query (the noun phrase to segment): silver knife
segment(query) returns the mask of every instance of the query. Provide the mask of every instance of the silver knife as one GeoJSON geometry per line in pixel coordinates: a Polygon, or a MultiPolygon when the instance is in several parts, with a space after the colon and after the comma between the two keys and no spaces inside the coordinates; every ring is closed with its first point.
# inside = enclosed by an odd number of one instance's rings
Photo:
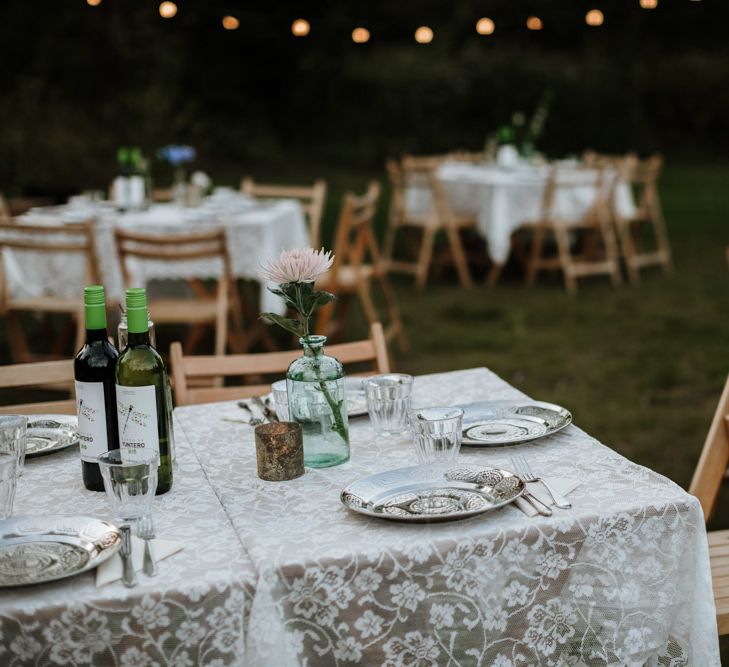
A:
{"type": "Polygon", "coordinates": [[[123,567],[122,580],[126,587],[131,588],[136,586],[137,582],[132,560],[131,528],[127,523],[120,527],[121,533],[121,544],[120,553],[123,567]]]}
{"type": "Polygon", "coordinates": [[[525,490],[522,496],[526,501],[530,503],[535,510],[541,515],[546,516],[551,516],[552,512],[550,508],[542,502],[532,494],[525,490]]]}

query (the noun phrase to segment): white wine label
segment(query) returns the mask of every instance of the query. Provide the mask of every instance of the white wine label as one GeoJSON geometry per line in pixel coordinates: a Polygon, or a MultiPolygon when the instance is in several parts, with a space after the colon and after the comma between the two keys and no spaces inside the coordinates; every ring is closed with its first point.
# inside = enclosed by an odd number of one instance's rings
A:
{"type": "Polygon", "coordinates": [[[159,440],[156,395],[156,389],[155,385],[130,387],[116,385],[117,410],[120,446],[124,459],[131,460],[134,456],[134,452],[141,450],[153,450],[159,452],[159,440]]]}
{"type": "Polygon", "coordinates": [[[76,400],[77,406],[79,444],[81,460],[88,462],[96,462],[97,458],[108,450],[108,443],[106,427],[106,418],[103,382],[89,382],[75,381],[76,400]]]}

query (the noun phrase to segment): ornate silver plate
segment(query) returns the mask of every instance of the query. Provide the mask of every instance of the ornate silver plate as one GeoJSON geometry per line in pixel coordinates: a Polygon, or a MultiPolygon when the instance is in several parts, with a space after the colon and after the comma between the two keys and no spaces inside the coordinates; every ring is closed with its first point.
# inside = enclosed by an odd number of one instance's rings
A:
{"type": "Polygon", "coordinates": [[[465,412],[462,444],[468,446],[499,446],[525,442],[553,434],[564,428],[572,422],[572,414],[563,407],[551,403],[526,401],[520,402],[500,402],[479,403],[463,406],[465,412]]]}
{"type": "Polygon", "coordinates": [[[505,470],[453,464],[407,467],[372,475],[356,481],[344,488],[340,497],[343,505],[356,512],[385,519],[409,522],[432,522],[462,519],[497,508],[512,502],[524,492],[524,484],[520,478],[505,470]]]}
{"type": "Polygon", "coordinates": [[[77,417],[68,415],[41,414],[28,416],[26,448],[26,459],[58,451],[79,444],[77,417]]]}
{"type": "Polygon", "coordinates": [[[65,515],[25,516],[12,517],[0,523],[0,588],[44,583],[74,575],[96,567],[110,557],[118,550],[121,541],[119,528],[109,523],[92,517],[65,515]]]}

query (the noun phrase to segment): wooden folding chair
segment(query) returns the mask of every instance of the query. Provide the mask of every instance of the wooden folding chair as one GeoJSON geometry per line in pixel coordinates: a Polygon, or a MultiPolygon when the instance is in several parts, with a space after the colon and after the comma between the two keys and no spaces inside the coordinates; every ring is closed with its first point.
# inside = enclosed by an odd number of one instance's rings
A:
{"type": "Polygon", "coordinates": [[[618,210],[613,208],[613,214],[628,275],[631,282],[640,282],[640,269],[651,266],[661,266],[665,274],[671,273],[673,266],[671,249],[658,191],[658,183],[663,167],[663,158],[657,155],[642,161],[633,155],[625,158],[619,166],[619,178],[630,185],[636,194],[637,206],[633,216],[626,217],[618,210]],[[641,233],[644,227],[651,227],[653,239],[653,248],[648,250],[641,249],[641,233]]]}
{"type": "MultiPolygon", "coordinates": [[[[171,367],[175,390],[176,406],[239,399],[265,394],[270,391],[270,384],[245,385],[197,388],[189,385],[212,374],[229,377],[256,376],[285,372],[290,364],[301,355],[301,350],[222,356],[184,356],[180,343],[174,342],[170,350],[171,367]]],[[[350,364],[371,362],[373,373],[390,373],[386,343],[381,324],[375,321],[370,328],[370,339],[325,347],[327,354],[334,356],[344,364],[350,364]]]]}
{"type": "Polygon", "coordinates": [[[0,222],[5,222],[11,220],[11,215],[10,210],[7,202],[1,192],[0,194],[0,222]]]}
{"type": "Polygon", "coordinates": [[[318,281],[318,287],[335,293],[339,301],[320,309],[318,320],[318,330],[336,340],[344,331],[349,307],[353,296],[358,296],[370,325],[380,320],[372,295],[372,283],[377,280],[385,301],[389,322],[385,329],[387,341],[397,337],[401,349],[406,349],[407,344],[395,293],[388,278],[386,265],[382,260],[375,236],[373,226],[380,195],[380,184],[372,181],[364,195],[358,196],[352,193],[345,193],[336,234],[334,249],[335,261],[331,271],[318,281]],[[332,321],[335,310],[338,318],[332,321]]]}
{"type": "Polygon", "coordinates": [[[149,306],[156,324],[191,324],[193,327],[185,343],[186,351],[190,352],[201,337],[203,325],[213,325],[215,332],[214,352],[223,355],[228,341],[235,350],[245,349],[241,327],[241,304],[231,276],[231,268],[224,229],[219,229],[191,234],[167,234],[163,236],[127,231],[115,227],[116,246],[124,282],[127,287],[134,286],[133,269],[131,265],[134,261],[175,263],[204,260],[217,262],[220,270],[215,290],[210,293],[200,279],[187,280],[194,293],[194,298],[168,298],[151,300],[149,306]],[[229,317],[232,325],[229,329],[229,317]]]}
{"type": "MultiPolygon", "coordinates": [[[[706,521],[710,518],[714,510],[722,482],[729,463],[729,377],[726,382],[715,413],[688,491],[699,499],[706,521]]],[[[729,530],[719,530],[708,533],[711,568],[719,634],[729,634],[729,530]]]]}
{"type": "Polygon", "coordinates": [[[534,221],[525,221],[523,226],[532,230],[532,245],[527,265],[526,284],[533,287],[541,270],[562,270],[566,289],[570,293],[576,293],[578,278],[591,275],[608,275],[615,286],[621,284],[621,278],[616,239],[609,215],[609,206],[617,174],[606,180],[605,170],[600,168],[585,170],[566,168],[555,165],[551,170],[545,187],[540,218],[534,221]],[[567,216],[556,208],[561,193],[568,194],[571,189],[587,189],[591,194],[592,200],[584,214],[577,217],[567,216]],[[596,257],[594,243],[589,252],[578,255],[573,254],[570,236],[581,231],[596,235],[602,243],[602,253],[596,257]],[[547,236],[553,236],[556,246],[556,256],[549,256],[545,253],[547,236]]]}
{"type": "Polygon", "coordinates": [[[241,191],[246,194],[258,198],[287,199],[297,199],[301,204],[306,215],[309,228],[310,246],[318,249],[321,242],[321,225],[325,204],[327,188],[326,182],[321,179],[316,180],[312,187],[254,183],[253,178],[247,177],[241,181],[241,191]]]}
{"type": "MultiPolygon", "coordinates": [[[[74,397],[74,366],[72,360],[55,361],[0,366],[0,389],[28,387],[42,387],[46,388],[50,385],[60,385],[68,388],[69,393],[74,397]]],[[[0,406],[0,414],[76,414],[76,402],[74,398],[58,401],[50,401],[35,403],[6,405],[0,406]]]]}
{"type": "Polygon", "coordinates": [[[469,287],[473,285],[460,234],[461,229],[476,227],[475,217],[458,215],[452,209],[445,186],[438,177],[437,171],[444,158],[404,156],[399,167],[395,161],[389,161],[386,165],[393,193],[393,202],[384,245],[384,257],[390,271],[414,274],[417,288],[421,289],[425,286],[432,260],[436,235],[442,230],[446,233],[452,259],[454,263],[462,286],[469,287]],[[394,251],[397,232],[407,228],[420,230],[421,240],[415,262],[394,258],[394,251]],[[426,190],[431,199],[426,211],[408,211],[406,205],[406,189],[412,186],[426,190]]]}
{"type": "MultiPolygon", "coordinates": [[[[100,282],[96,258],[93,226],[91,222],[59,225],[28,225],[11,222],[0,222],[0,314],[6,318],[8,336],[13,360],[17,362],[27,362],[38,356],[31,352],[20,321],[20,314],[24,312],[69,314],[76,327],[75,347],[79,350],[85,339],[83,294],[83,284],[78,285],[78,296],[72,298],[52,295],[53,285],[45,286],[51,294],[37,296],[15,297],[11,294],[2,255],[4,250],[13,253],[13,258],[20,263],[37,261],[37,257],[29,256],[24,253],[37,253],[69,256],[65,261],[76,263],[81,258],[84,263],[84,284],[95,284],[100,282]]],[[[59,337],[52,351],[56,356],[63,353],[64,337],[59,337]]]]}

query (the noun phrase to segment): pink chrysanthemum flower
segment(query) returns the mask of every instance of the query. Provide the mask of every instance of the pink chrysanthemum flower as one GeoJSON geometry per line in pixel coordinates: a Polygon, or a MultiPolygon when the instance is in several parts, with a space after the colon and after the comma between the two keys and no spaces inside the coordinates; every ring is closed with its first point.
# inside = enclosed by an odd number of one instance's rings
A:
{"type": "Polygon", "coordinates": [[[277,260],[270,260],[265,264],[261,264],[260,269],[261,276],[268,281],[278,284],[297,282],[312,282],[319,276],[325,273],[331,268],[334,258],[330,251],[318,250],[311,248],[300,248],[291,250],[284,250],[277,260]]]}

